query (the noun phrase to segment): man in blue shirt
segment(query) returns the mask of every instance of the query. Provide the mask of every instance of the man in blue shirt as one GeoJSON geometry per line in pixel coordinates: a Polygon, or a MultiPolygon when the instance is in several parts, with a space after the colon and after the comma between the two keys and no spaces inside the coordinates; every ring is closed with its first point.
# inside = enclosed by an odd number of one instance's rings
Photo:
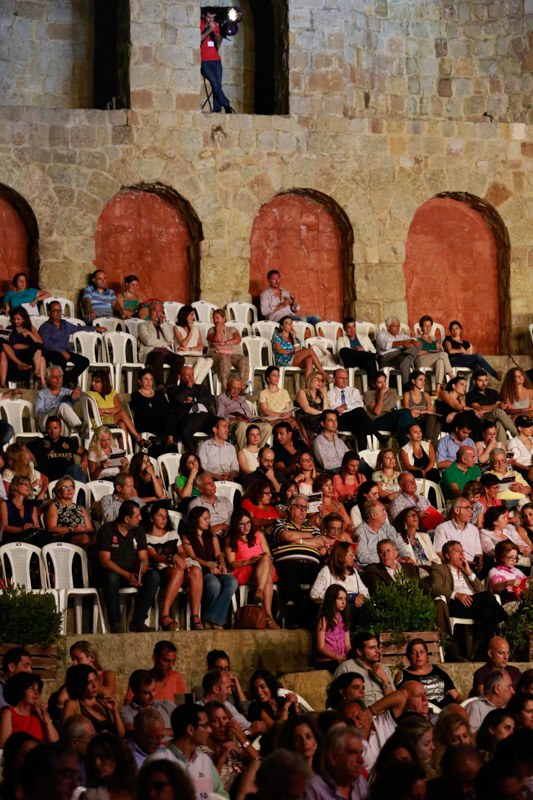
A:
{"type": "Polygon", "coordinates": [[[51,302],[48,307],[49,321],[42,324],[39,329],[39,333],[43,341],[43,354],[48,365],[56,365],[61,367],[64,372],[64,386],[71,388],[76,386],[78,378],[89,366],[89,359],[72,351],[69,340],[71,334],[79,331],[98,332],[105,333],[106,329],[100,326],[76,326],[62,318],[62,310],[59,302],[51,302]],[[74,365],[68,370],[66,368],[69,361],[74,365]]]}
{"type": "Polygon", "coordinates": [[[474,441],[470,438],[471,430],[468,420],[463,414],[459,413],[454,419],[454,423],[453,432],[440,439],[438,443],[436,457],[436,465],[439,469],[444,470],[456,462],[457,457],[457,453],[460,447],[474,447],[475,459],[476,464],[478,460],[476,447],[474,441]]]}
{"type": "Polygon", "coordinates": [[[85,288],[82,295],[81,303],[85,321],[91,323],[96,317],[119,315],[116,296],[113,290],[107,288],[107,279],[105,273],[101,270],[96,270],[91,276],[92,285],[85,288]]]}

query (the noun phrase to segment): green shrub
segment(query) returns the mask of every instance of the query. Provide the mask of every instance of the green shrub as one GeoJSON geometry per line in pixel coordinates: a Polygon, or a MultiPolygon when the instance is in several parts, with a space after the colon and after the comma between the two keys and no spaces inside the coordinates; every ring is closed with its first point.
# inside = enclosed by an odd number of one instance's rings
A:
{"type": "Polygon", "coordinates": [[[377,586],[371,597],[365,600],[365,607],[369,622],[368,627],[371,633],[378,634],[391,631],[393,642],[400,646],[404,644],[406,632],[435,630],[435,607],[433,599],[422,591],[417,581],[400,575],[400,579],[388,585],[382,584],[377,586]]]}
{"type": "Polygon", "coordinates": [[[515,613],[510,616],[509,620],[501,624],[501,635],[505,637],[509,643],[510,651],[510,659],[514,661],[529,661],[529,657],[530,641],[533,637],[533,586],[527,589],[520,594],[520,603],[515,613]]]}
{"type": "Polygon", "coordinates": [[[46,647],[57,642],[61,633],[62,615],[57,611],[53,595],[32,593],[26,592],[25,587],[11,587],[4,590],[0,595],[0,643],[10,643],[20,645],[27,645],[38,644],[46,647]]]}

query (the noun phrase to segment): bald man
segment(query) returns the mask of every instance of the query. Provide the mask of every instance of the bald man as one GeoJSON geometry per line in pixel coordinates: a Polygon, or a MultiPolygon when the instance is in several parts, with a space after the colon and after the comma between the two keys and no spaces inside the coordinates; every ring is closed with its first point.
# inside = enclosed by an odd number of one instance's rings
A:
{"type": "Polygon", "coordinates": [[[475,695],[479,696],[483,694],[484,690],[484,682],[488,674],[495,669],[503,669],[509,674],[515,686],[521,674],[519,669],[513,666],[508,664],[509,658],[509,644],[505,638],[498,636],[494,636],[489,640],[487,651],[488,659],[486,663],[474,673],[473,680],[473,691],[475,695]]]}

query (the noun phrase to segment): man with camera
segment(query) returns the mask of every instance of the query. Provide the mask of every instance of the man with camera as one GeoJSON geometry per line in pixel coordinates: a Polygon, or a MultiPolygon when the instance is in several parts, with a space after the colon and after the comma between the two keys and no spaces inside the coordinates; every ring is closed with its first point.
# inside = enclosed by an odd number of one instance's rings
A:
{"type": "Polygon", "coordinates": [[[210,6],[202,10],[201,17],[201,73],[211,86],[213,98],[213,112],[218,113],[224,108],[225,113],[235,113],[222,89],[222,65],[219,50],[222,38],[216,18],[216,10],[210,6]]]}

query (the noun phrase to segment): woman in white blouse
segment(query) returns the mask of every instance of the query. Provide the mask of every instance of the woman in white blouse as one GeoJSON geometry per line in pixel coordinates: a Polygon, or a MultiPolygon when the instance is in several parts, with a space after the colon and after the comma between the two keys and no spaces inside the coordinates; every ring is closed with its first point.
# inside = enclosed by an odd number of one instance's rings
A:
{"type": "Polygon", "coordinates": [[[484,553],[492,557],[494,556],[494,550],[498,542],[508,540],[517,546],[520,554],[519,566],[530,566],[530,555],[532,547],[530,540],[522,526],[515,526],[509,523],[506,506],[495,506],[487,509],[484,515],[483,527],[480,532],[481,545],[484,553]]]}
{"type": "Polygon", "coordinates": [[[511,462],[512,466],[517,469],[527,478],[528,473],[532,466],[533,446],[533,419],[525,415],[521,415],[516,418],[515,423],[518,430],[518,436],[511,438],[507,443],[507,451],[513,454],[511,462]]]}
{"type": "Polygon", "coordinates": [[[322,601],[329,586],[336,584],[340,585],[346,592],[348,596],[348,604],[352,629],[356,625],[361,625],[364,617],[363,606],[365,599],[369,596],[369,592],[354,565],[358,542],[349,543],[343,541],[339,541],[334,544],[324,567],[320,570],[310,591],[311,598],[318,602],[322,601]]]}
{"type": "Polygon", "coordinates": [[[177,318],[177,323],[174,327],[174,335],[177,342],[176,352],[185,357],[185,363],[189,366],[193,366],[195,384],[201,384],[211,368],[213,364],[213,359],[203,357],[204,346],[201,334],[199,328],[195,325],[196,319],[196,314],[194,308],[189,305],[185,305],[180,308],[177,318]]]}
{"type": "Polygon", "coordinates": [[[409,553],[414,562],[419,568],[419,573],[422,578],[429,576],[429,571],[432,565],[442,563],[434,548],[431,538],[428,533],[419,530],[420,526],[420,517],[418,511],[414,508],[406,508],[399,513],[394,520],[394,526],[402,538],[409,553]]]}

